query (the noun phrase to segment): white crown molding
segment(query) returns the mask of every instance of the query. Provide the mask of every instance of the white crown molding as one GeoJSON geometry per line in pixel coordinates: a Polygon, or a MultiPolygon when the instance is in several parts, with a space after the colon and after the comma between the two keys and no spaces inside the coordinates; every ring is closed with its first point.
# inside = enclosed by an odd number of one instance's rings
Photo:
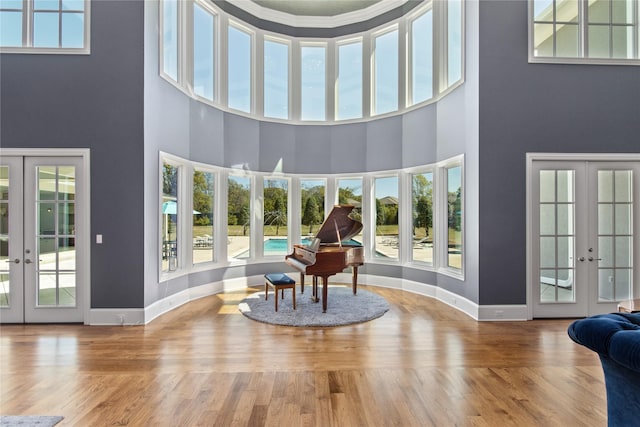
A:
{"type": "Polygon", "coordinates": [[[232,4],[237,7],[258,18],[298,28],[333,28],[356,23],[366,21],[387,12],[405,4],[409,0],[384,0],[376,3],[366,8],[333,16],[300,16],[287,13],[264,7],[252,1],[245,0],[241,1],[233,1],[232,4]]]}

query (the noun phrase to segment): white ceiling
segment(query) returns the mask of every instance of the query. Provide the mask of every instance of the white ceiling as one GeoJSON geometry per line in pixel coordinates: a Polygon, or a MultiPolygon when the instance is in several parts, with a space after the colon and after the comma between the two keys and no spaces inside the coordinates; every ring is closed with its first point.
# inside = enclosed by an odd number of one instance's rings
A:
{"type": "Polygon", "coordinates": [[[230,3],[261,19],[296,27],[332,28],[365,21],[401,6],[410,1],[423,1],[421,0],[225,0],[230,3]]]}
{"type": "Polygon", "coordinates": [[[302,16],[335,16],[368,8],[370,6],[382,0],[251,0],[255,3],[262,7],[293,15],[302,16]]]}

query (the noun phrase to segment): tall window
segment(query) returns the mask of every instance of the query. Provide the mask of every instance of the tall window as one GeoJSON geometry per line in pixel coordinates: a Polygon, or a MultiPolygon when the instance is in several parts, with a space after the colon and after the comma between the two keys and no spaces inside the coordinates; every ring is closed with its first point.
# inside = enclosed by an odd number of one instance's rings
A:
{"type": "Polygon", "coordinates": [[[447,221],[448,227],[447,240],[447,267],[458,270],[462,270],[463,238],[463,208],[462,199],[463,195],[462,180],[462,166],[455,166],[446,169],[447,207],[447,221]]]}
{"type": "Polygon", "coordinates": [[[243,176],[235,176],[231,175],[228,179],[228,226],[227,230],[228,238],[228,244],[227,251],[230,259],[241,259],[250,257],[250,246],[251,194],[251,182],[249,177],[243,176]]]}
{"type": "Polygon", "coordinates": [[[462,17],[462,0],[448,0],[447,17],[447,57],[448,85],[450,86],[458,81],[462,78],[462,30],[463,26],[462,17]]]}
{"type": "Polygon", "coordinates": [[[413,235],[412,260],[427,263],[433,265],[434,241],[433,216],[433,172],[425,172],[412,175],[412,203],[413,235]]]}
{"type": "MultiPolygon", "coordinates": [[[[324,221],[325,193],[326,181],[323,179],[304,179],[300,181],[301,192],[301,212],[300,216],[301,220],[301,235],[310,238],[316,234],[320,225],[324,221]]],[[[302,243],[309,243],[308,240],[302,243]]]]}
{"type": "Polygon", "coordinates": [[[363,54],[361,41],[342,44],[338,46],[338,62],[337,85],[337,102],[336,119],[341,120],[358,118],[362,117],[363,83],[362,77],[363,71],[362,58],[363,54]]]}
{"type": "Polygon", "coordinates": [[[639,50],[640,36],[640,6],[637,0],[530,0],[530,18],[531,58],[542,58],[587,59],[597,61],[625,61],[632,60],[635,64],[640,58],[639,50]]]}
{"type": "Polygon", "coordinates": [[[162,69],[165,75],[175,81],[178,81],[178,36],[179,32],[178,17],[178,0],[164,0],[162,3],[162,18],[163,44],[162,57],[163,65],[162,69]]]}
{"type": "MultiPolygon", "coordinates": [[[[350,215],[354,219],[362,223],[362,203],[363,199],[362,184],[362,178],[344,178],[338,180],[337,186],[338,190],[337,195],[338,198],[337,203],[342,204],[353,205],[354,207],[350,215]]],[[[352,239],[356,240],[359,244],[363,242],[362,235],[362,231],[352,239]]]]}
{"type": "Polygon", "coordinates": [[[264,205],[263,219],[264,241],[264,256],[279,255],[285,255],[288,250],[288,208],[288,180],[284,179],[279,179],[265,178],[263,192],[264,196],[263,207],[264,205]]]}
{"type": "Polygon", "coordinates": [[[231,25],[228,28],[228,106],[233,109],[245,112],[251,112],[252,86],[252,37],[249,33],[231,25]]]}
{"type": "Polygon", "coordinates": [[[301,47],[301,119],[318,121],[325,120],[326,116],[326,46],[318,46],[310,45],[301,47]]]}
{"type": "Polygon", "coordinates": [[[396,259],[399,257],[399,217],[398,176],[385,177],[375,178],[374,182],[376,227],[375,232],[375,243],[376,255],[396,259]]]}
{"type": "Polygon", "coordinates": [[[161,212],[162,220],[162,239],[161,272],[175,271],[178,267],[178,249],[180,216],[179,203],[179,193],[178,189],[180,168],[169,163],[163,161],[162,204],[161,212]]]}
{"type": "Polygon", "coordinates": [[[410,71],[411,75],[411,104],[417,104],[433,97],[433,15],[432,10],[428,10],[411,22],[411,67],[410,71]]]}
{"type": "Polygon", "coordinates": [[[267,117],[286,119],[289,117],[289,44],[270,40],[264,40],[264,116],[267,117]]]}
{"type": "Polygon", "coordinates": [[[193,10],[193,90],[196,95],[214,101],[215,63],[214,64],[215,29],[214,16],[196,3],[194,3],[193,10]]]}
{"type": "Polygon", "coordinates": [[[65,49],[65,53],[76,50],[83,51],[88,48],[88,41],[85,36],[88,32],[87,27],[89,23],[88,16],[88,0],[2,0],[0,4],[0,47],[47,49],[65,49]]]}
{"type": "Polygon", "coordinates": [[[214,237],[214,173],[210,172],[194,170],[193,177],[193,219],[192,226],[193,248],[193,264],[208,262],[214,261],[214,247],[213,243],[214,237]]]}
{"type": "Polygon", "coordinates": [[[398,29],[385,33],[375,38],[373,44],[374,44],[373,83],[373,114],[382,114],[398,110],[398,71],[399,67],[398,48],[398,29]]]}

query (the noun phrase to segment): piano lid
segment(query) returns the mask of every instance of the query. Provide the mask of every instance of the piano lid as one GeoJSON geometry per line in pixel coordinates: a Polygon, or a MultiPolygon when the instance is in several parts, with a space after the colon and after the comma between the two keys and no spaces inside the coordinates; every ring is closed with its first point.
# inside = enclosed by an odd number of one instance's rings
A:
{"type": "Polygon", "coordinates": [[[338,243],[338,232],[342,242],[350,239],[359,233],[363,227],[362,223],[349,217],[350,214],[354,207],[353,205],[335,205],[321,226],[316,234],[316,238],[321,240],[319,241],[324,244],[333,243],[338,243]]]}

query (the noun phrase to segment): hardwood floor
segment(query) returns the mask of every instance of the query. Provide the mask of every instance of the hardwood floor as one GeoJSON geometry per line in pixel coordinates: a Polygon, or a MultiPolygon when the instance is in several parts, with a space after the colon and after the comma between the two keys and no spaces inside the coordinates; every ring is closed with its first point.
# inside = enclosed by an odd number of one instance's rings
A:
{"type": "Polygon", "coordinates": [[[206,297],[183,306],[143,326],[107,327],[72,325],[2,325],[0,335],[0,413],[7,415],[64,415],[60,426],[489,426],[606,426],[606,400],[603,375],[597,355],[573,343],[566,334],[570,320],[539,320],[527,322],[478,322],[436,300],[402,291],[362,286],[385,297],[392,309],[380,318],[367,323],[327,329],[292,328],[262,324],[240,315],[237,305],[247,292],[230,293],[206,297]]]}

